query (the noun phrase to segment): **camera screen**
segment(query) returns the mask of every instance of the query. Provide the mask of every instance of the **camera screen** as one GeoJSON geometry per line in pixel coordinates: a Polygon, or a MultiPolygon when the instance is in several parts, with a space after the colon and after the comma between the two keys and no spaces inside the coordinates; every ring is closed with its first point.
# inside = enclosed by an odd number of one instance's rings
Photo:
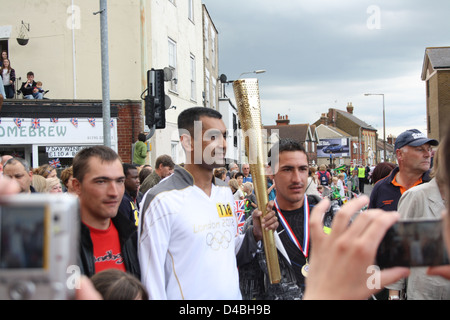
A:
{"type": "Polygon", "coordinates": [[[382,267],[405,266],[427,266],[447,264],[448,259],[443,238],[441,221],[419,221],[412,221],[398,222],[388,230],[378,250],[377,257],[378,264],[382,267]]]}
{"type": "Polygon", "coordinates": [[[10,269],[14,268],[19,269],[43,268],[45,261],[44,253],[45,245],[45,209],[43,206],[29,207],[23,207],[5,206],[0,208],[0,269],[10,269]]]}

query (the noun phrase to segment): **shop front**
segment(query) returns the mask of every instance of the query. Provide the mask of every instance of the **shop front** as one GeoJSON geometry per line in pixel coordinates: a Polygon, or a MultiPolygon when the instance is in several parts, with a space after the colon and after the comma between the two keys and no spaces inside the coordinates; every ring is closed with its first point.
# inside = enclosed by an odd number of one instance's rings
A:
{"type": "MultiPolygon", "coordinates": [[[[26,159],[33,169],[46,163],[62,169],[71,165],[73,158],[78,151],[84,148],[95,145],[103,145],[103,119],[97,110],[91,109],[90,116],[82,112],[75,112],[71,115],[58,113],[54,108],[50,107],[31,114],[31,110],[15,111],[15,114],[1,112],[0,117],[0,155],[8,154],[26,159]]],[[[116,113],[108,125],[110,129],[111,148],[118,152],[117,123],[116,113]]]]}

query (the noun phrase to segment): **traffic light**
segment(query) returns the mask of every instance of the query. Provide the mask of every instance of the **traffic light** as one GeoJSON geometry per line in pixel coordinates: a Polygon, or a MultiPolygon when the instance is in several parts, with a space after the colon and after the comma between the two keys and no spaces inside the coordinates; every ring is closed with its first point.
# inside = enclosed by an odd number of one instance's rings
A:
{"type": "Polygon", "coordinates": [[[164,70],[160,69],[158,70],[152,69],[147,71],[148,90],[148,94],[145,98],[145,109],[146,123],[151,129],[154,125],[156,129],[163,129],[166,127],[165,112],[166,109],[165,104],[164,77],[164,70]]]}

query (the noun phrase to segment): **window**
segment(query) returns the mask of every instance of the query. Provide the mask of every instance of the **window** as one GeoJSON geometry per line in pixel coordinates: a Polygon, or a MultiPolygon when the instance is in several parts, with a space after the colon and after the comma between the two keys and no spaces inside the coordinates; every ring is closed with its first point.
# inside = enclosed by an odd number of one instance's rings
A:
{"type": "Polygon", "coordinates": [[[188,15],[189,21],[190,19],[193,23],[194,21],[194,7],[193,0],[188,0],[188,15]]]}
{"type": "Polygon", "coordinates": [[[207,76],[205,80],[205,105],[206,107],[210,107],[210,91],[209,86],[210,88],[209,76],[207,76]]]}
{"type": "Polygon", "coordinates": [[[207,61],[209,58],[209,33],[208,35],[209,29],[209,21],[207,16],[205,12],[204,27],[204,54],[207,61]]]}
{"type": "Polygon", "coordinates": [[[169,68],[171,69],[173,77],[170,84],[170,88],[168,88],[172,91],[177,92],[177,47],[176,42],[169,38],[168,42],[169,62],[169,68]]]}
{"type": "Polygon", "coordinates": [[[215,79],[212,79],[212,99],[211,104],[213,108],[216,108],[216,83],[217,83],[215,79]]]}
{"type": "Polygon", "coordinates": [[[215,68],[216,61],[215,56],[216,55],[215,50],[215,35],[212,25],[211,27],[211,59],[212,67],[215,68]]]}
{"type": "Polygon", "coordinates": [[[195,55],[194,57],[191,53],[190,57],[191,73],[191,100],[195,101],[196,99],[196,68],[195,55]]]}
{"type": "Polygon", "coordinates": [[[174,162],[177,163],[178,163],[178,142],[176,141],[171,141],[171,156],[174,162]]]}

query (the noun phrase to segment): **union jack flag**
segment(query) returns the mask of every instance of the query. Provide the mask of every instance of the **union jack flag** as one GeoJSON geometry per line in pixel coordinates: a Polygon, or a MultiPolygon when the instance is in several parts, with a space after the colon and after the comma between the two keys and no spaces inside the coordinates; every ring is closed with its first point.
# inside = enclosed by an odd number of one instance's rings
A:
{"type": "Polygon", "coordinates": [[[32,120],[32,124],[31,125],[33,129],[36,129],[40,127],[40,120],[39,118],[35,118],[32,120]]]}
{"type": "Polygon", "coordinates": [[[95,118],[88,118],[88,120],[91,125],[91,126],[95,127],[95,118]]]}
{"type": "Polygon", "coordinates": [[[70,122],[76,127],[78,127],[78,119],[76,118],[71,118],[70,122]]]}
{"type": "Polygon", "coordinates": [[[58,123],[59,119],[57,118],[50,118],[50,122],[57,123],[58,123]]]}
{"type": "Polygon", "coordinates": [[[111,128],[114,127],[114,119],[112,119],[111,118],[110,123],[111,128]]]}
{"type": "Polygon", "coordinates": [[[60,161],[59,158],[55,158],[57,159],[54,159],[50,161],[49,160],[49,165],[55,168],[61,167],[60,161]]]}
{"type": "Polygon", "coordinates": [[[238,226],[238,233],[241,234],[243,233],[243,230],[245,222],[245,200],[235,200],[235,209],[238,226]]]}
{"type": "Polygon", "coordinates": [[[14,123],[15,123],[17,127],[21,127],[21,122],[22,122],[20,118],[14,118],[14,123]]]}

